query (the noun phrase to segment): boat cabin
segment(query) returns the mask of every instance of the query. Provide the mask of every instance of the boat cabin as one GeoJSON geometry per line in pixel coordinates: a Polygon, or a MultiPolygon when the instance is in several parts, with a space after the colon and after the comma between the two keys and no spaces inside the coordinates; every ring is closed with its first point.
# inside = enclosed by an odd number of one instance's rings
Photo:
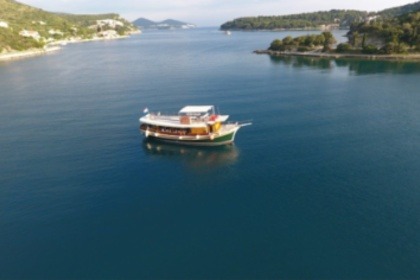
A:
{"type": "Polygon", "coordinates": [[[215,111],[213,106],[186,106],[179,111],[180,123],[183,124],[190,124],[193,122],[203,122],[208,121],[210,116],[215,115],[215,111]]]}

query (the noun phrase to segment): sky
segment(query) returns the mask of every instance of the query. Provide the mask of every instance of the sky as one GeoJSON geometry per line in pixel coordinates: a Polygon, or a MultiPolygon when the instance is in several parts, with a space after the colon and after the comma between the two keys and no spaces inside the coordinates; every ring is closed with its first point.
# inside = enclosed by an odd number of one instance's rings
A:
{"type": "Polygon", "coordinates": [[[199,27],[212,26],[219,26],[227,21],[246,16],[257,16],[284,15],[298,13],[320,11],[327,11],[333,9],[350,9],[368,11],[378,11],[389,8],[416,2],[415,0],[355,0],[351,1],[323,0],[18,0],[18,2],[24,3],[47,11],[83,14],[93,14],[114,12],[131,21],[141,17],[156,21],[161,21],[167,19],[174,19],[198,25],[199,27]]]}

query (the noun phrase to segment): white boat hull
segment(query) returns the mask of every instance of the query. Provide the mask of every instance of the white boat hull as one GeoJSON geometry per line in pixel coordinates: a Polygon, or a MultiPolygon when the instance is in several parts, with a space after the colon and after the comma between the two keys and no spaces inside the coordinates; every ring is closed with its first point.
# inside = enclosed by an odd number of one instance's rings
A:
{"type": "Polygon", "coordinates": [[[185,145],[204,146],[216,146],[225,145],[233,143],[237,132],[240,126],[232,125],[232,128],[226,129],[220,133],[211,133],[203,135],[180,135],[168,134],[155,131],[150,131],[146,129],[140,129],[146,138],[150,138],[168,143],[172,143],[185,145]]]}

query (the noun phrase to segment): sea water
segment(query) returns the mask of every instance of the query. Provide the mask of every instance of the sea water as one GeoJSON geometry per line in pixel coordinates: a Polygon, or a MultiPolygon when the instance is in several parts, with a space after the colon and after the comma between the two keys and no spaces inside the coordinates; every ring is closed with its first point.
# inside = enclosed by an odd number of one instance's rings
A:
{"type": "MultiPolygon", "coordinates": [[[[420,278],[420,118],[419,63],[301,58],[273,58],[252,53],[257,49],[266,49],[275,38],[303,35],[307,32],[234,32],[229,37],[215,28],[193,30],[145,32],[129,39],[68,45],[58,52],[44,56],[0,64],[0,278],[291,278],[420,278]],[[254,125],[241,128],[233,145],[219,148],[192,148],[145,141],[140,133],[138,120],[144,108],[165,113],[175,113],[185,105],[215,105],[221,114],[229,114],[232,121],[252,121],[254,125]]],[[[345,31],[334,33],[343,42],[345,31]]]]}

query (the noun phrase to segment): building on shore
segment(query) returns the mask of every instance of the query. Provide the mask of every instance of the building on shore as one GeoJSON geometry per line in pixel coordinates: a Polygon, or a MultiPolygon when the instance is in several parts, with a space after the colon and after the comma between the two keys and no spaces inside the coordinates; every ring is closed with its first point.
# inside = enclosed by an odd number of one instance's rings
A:
{"type": "Polygon", "coordinates": [[[0,21],[0,27],[5,28],[9,28],[9,27],[8,23],[4,21],[0,21]]]}
{"type": "Polygon", "coordinates": [[[36,40],[39,40],[41,38],[40,34],[36,31],[30,31],[23,29],[25,30],[20,31],[19,34],[20,36],[28,38],[32,38],[36,40]]]}

